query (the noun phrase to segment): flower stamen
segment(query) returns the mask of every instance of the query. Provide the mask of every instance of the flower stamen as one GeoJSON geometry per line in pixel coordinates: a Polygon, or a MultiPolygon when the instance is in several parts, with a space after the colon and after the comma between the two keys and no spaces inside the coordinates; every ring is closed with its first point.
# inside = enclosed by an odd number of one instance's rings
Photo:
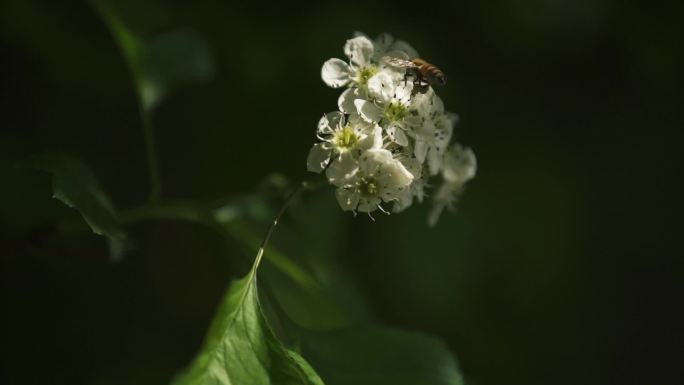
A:
{"type": "Polygon", "coordinates": [[[335,146],[342,152],[347,151],[353,148],[359,141],[359,137],[355,131],[351,126],[348,125],[335,133],[334,142],[335,146]]]}
{"type": "Polygon", "coordinates": [[[368,66],[360,69],[358,73],[358,81],[357,81],[360,86],[366,86],[367,84],[369,79],[379,72],[379,71],[378,67],[374,66],[368,66]]]}
{"type": "Polygon", "coordinates": [[[362,178],[359,182],[359,190],[362,196],[368,198],[372,198],[377,196],[379,191],[378,185],[376,181],[372,178],[362,178]]]}

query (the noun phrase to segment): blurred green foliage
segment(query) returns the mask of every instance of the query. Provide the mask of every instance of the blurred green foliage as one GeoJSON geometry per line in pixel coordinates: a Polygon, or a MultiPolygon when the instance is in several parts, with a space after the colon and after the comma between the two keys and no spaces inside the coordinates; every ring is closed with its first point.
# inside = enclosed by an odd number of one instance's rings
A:
{"type": "MultiPolygon", "coordinates": [[[[0,176],[0,280],[3,309],[1,383],[165,384],[196,355],[228,283],[248,272],[260,239],[287,186],[260,185],[266,175],[278,171],[294,181],[306,178],[304,162],[319,115],[334,108],[337,91],[326,89],[319,77],[322,61],[341,56],[341,44],[357,29],[373,36],[385,30],[409,42],[447,73],[450,82],[441,94],[448,109],[460,113],[457,139],[475,150],[481,167],[454,215],[445,215],[436,229],[425,227],[425,206],[370,222],[341,213],[330,189],[304,194],[291,208],[276,233],[261,269],[264,309],[280,339],[297,348],[327,383],[361,381],[344,375],[329,380],[332,363],[345,363],[351,372],[366,370],[364,354],[386,349],[386,328],[381,333],[317,335],[347,323],[381,324],[438,335],[456,355],[468,384],[663,383],[682,376],[681,280],[677,203],[681,200],[682,87],[681,4],[598,1],[437,1],[417,6],[415,2],[311,2],[300,4],[156,1],[116,1],[138,56],[122,56],[121,45],[92,3],[83,1],[5,0],[0,3],[0,176]],[[99,188],[120,211],[128,240],[122,261],[114,264],[105,241],[80,225],[80,214],[53,199],[52,176],[18,167],[35,154],[67,153],[89,167],[99,188]],[[148,160],[150,135],[156,144],[160,206],[140,211],[151,194],[148,160]],[[357,338],[368,342],[356,355],[341,347],[328,354],[320,343],[351,344],[357,338]],[[311,340],[290,331],[287,318],[309,327],[324,325],[311,340]],[[141,76],[152,80],[156,97],[144,96],[141,76]],[[324,313],[312,315],[308,307],[325,307],[324,313]]],[[[398,348],[391,351],[421,367],[421,359],[398,348]]]]}

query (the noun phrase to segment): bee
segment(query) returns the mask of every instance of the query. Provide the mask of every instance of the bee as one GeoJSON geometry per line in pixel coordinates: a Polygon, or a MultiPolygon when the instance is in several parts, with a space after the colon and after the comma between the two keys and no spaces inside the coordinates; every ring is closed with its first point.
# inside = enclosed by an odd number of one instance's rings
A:
{"type": "Polygon", "coordinates": [[[430,86],[442,86],[446,84],[446,75],[437,67],[420,58],[416,58],[409,60],[394,57],[386,56],[381,59],[389,65],[398,68],[402,68],[406,70],[404,78],[405,82],[409,77],[413,77],[413,85],[414,85],[412,94],[420,93],[423,94],[427,92],[430,86]]]}

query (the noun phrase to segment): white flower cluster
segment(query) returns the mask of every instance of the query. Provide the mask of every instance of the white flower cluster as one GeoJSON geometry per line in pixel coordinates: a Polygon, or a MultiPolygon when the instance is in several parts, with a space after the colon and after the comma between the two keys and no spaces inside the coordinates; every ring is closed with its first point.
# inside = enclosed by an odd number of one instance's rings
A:
{"type": "Polygon", "coordinates": [[[445,207],[450,207],[462,190],[465,183],[475,175],[477,161],[472,151],[456,143],[450,145],[454,126],[457,121],[457,115],[445,111],[443,103],[431,88],[413,90],[416,79],[406,76],[406,69],[388,65],[384,57],[391,57],[406,60],[417,58],[417,52],[406,43],[385,33],[373,41],[360,34],[345,43],[344,52],[349,61],[333,58],[323,64],[321,75],[327,85],[334,88],[345,88],[338,100],[339,110],[325,114],[319,121],[316,136],[320,141],[311,148],[307,161],[307,170],[318,173],[325,171],[328,181],[337,188],[336,197],[343,210],[371,213],[377,209],[387,212],[382,203],[392,203],[392,211],[398,212],[408,208],[415,200],[422,202],[430,185],[428,181],[434,175],[444,180],[432,198],[433,204],[429,219],[429,224],[434,224],[445,207]]]}

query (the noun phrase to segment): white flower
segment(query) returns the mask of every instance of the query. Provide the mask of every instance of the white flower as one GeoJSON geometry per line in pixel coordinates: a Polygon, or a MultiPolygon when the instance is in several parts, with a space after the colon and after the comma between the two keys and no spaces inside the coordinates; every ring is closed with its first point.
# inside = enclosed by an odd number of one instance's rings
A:
{"type": "Polygon", "coordinates": [[[340,88],[348,85],[365,89],[370,78],[377,74],[382,66],[381,59],[385,56],[392,56],[406,59],[418,56],[417,52],[406,42],[399,40],[395,41],[393,37],[386,33],[382,34],[373,42],[365,35],[357,32],[354,38],[347,41],[344,47],[344,52],[348,59],[349,63],[337,58],[330,59],[324,63],[321,72],[321,77],[326,84],[333,88],[340,88]]]}
{"type": "Polygon", "coordinates": [[[358,88],[348,88],[342,93],[338,99],[338,107],[340,111],[347,115],[350,121],[355,121],[364,122],[368,124],[368,122],[360,116],[355,105],[355,100],[365,100],[366,96],[362,95],[358,88]]]}
{"type": "Polygon", "coordinates": [[[333,88],[339,88],[348,85],[359,87],[365,87],[368,80],[379,71],[379,67],[371,61],[375,51],[372,41],[362,35],[346,41],[344,51],[349,60],[349,64],[340,59],[334,58],[330,59],[323,64],[321,71],[321,76],[324,82],[329,86],[333,88]]]}
{"type": "Polygon", "coordinates": [[[414,152],[417,159],[422,163],[427,159],[427,163],[430,175],[434,175],[438,174],[442,165],[444,154],[452,135],[452,130],[453,124],[448,115],[442,114],[437,121],[427,120],[420,126],[413,131],[415,141],[414,152]]]}
{"type": "Polygon", "coordinates": [[[348,211],[372,212],[378,209],[384,210],[380,206],[380,202],[388,202],[397,200],[402,192],[410,186],[414,176],[407,170],[401,162],[393,158],[391,152],[383,149],[371,149],[366,151],[356,160],[349,156],[342,156],[339,161],[328,169],[327,174],[329,181],[338,188],[336,192],[337,200],[343,210],[348,211]]]}
{"type": "Polygon", "coordinates": [[[466,148],[455,142],[447,151],[444,156],[444,167],[442,171],[443,183],[434,195],[431,209],[428,218],[428,225],[434,226],[445,207],[453,208],[453,203],[456,202],[463,189],[465,183],[476,176],[477,164],[476,158],[473,152],[470,148],[466,148]]]}
{"type": "Polygon", "coordinates": [[[400,212],[411,206],[415,197],[420,202],[422,202],[424,198],[424,190],[427,185],[427,176],[423,172],[423,167],[415,157],[406,157],[400,161],[412,175],[414,178],[409,188],[403,190],[394,204],[392,210],[396,213],[400,212]]]}
{"type": "Polygon", "coordinates": [[[443,182],[435,192],[428,220],[433,226],[444,208],[451,208],[461,193],[466,182],[474,177],[476,170],[476,160],[472,151],[457,144],[449,145],[458,116],[445,110],[443,103],[431,87],[415,91],[414,79],[407,78],[405,69],[390,64],[382,58],[386,56],[411,60],[419,55],[410,45],[385,33],[373,40],[357,32],[354,38],[347,40],[343,48],[348,61],[333,58],[325,62],[321,70],[321,76],[325,83],[334,88],[346,87],[337,100],[339,112],[328,113],[318,122],[317,137],[322,141],[312,146],[307,161],[307,170],[320,173],[324,170],[328,182],[336,187],[336,197],[343,210],[370,213],[378,209],[386,212],[380,204],[392,202],[392,211],[399,212],[411,206],[415,200],[422,203],[433,176],[440,175],[443,182]]]}
{"type": "Polygon", "coordinates": [[[369,80],[368,85],[369,100],[356,98],[353,102],[357,112],[365,121],[380,124],[384,129],[391,141],[406,147],[409,143],[406,132],[421,124],[420,112],[417,108],[428,104],[420,102],[426,96],[421,94],[412,95],[413,83],[409,81],[404,81],[402,74],[394,69],[386,68],[369,80]]]}
{"type": "Polygon", "coordinates": [[[465,147],[458,143],[453,143],[448,149],[444,157],[444,168],[442,174],[443,177],[446,182],[464,184],[471,179],[475,177],[477,169],[477,161],[472,149],[465,147]]]}
{"type": "MultiPolygon", "coordinates": [[[[388,56],[399,57],[407,59],[419,57],[417,51],[406,42],[401,40],[395,40],[393,36],[387,33],[382,33],[373,41],[374,47],[374,51],[373,58],[376,63],[379,63],[383,56],[388,56]]],[[[355,36],[361,36],[368,37],[362,33],[356,31],[355,36]]]]}
{"type": "Polygon", "coordinates": [[[307,167],[308,171],[319,173],[327,166],[332,157],[344,155],[348,153],[353,157],[357,157],[365,150],[372,148],[378,148],[382,145],[381,130],[379,126],[366,124],[359,121],[355,122],[346,120],[344,115],[340,112],[331,112],[323,116],[318,123],[317,136],[322,142],[314,145],[311,149],[307,161],[307,167]]]}

